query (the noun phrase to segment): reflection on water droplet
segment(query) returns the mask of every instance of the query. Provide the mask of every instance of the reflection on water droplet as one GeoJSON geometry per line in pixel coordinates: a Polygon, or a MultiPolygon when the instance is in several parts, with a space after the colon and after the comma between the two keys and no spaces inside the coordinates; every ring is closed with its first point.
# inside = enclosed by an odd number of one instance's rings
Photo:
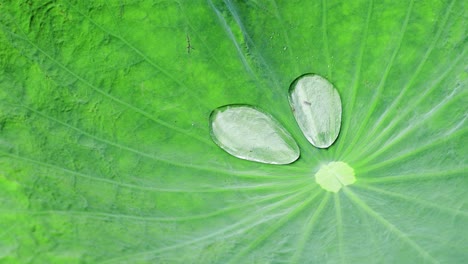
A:
{"type": "Polygon", "coordinates": [[[318,184],[324,189],[331,192],[337,192],[344,186],[352,184],[356,181],[354,171],[347,163],[343,162],[333,162],[321,166],[319,170],[315,175],[315,179],[318,184]]]}
{"type": "Polygon", "coordinates": [[[289,97],[291,106],[294,110],[293,113],[305,137],[315,146],[319,148],[327,148],[332,145],[338,136],[341,125],[341,119],[342,111],[341,100],[338,92],[333,85],[324,78],[320,76],[312,74],[307,74],[298,78],[292,83],[289,91],[290,97],[289,97]]]}
{"type": "Polygon", "coordinates": [[[271,116],[251,106],[245,105],[228,105],[213,110],[210,117],[211,134],[215,143],[232,155],[239,158],[263,163],[274,164],[289,164],[296,160],[299,156],[300,152],[298,146],[290,134],[271,116]]]}

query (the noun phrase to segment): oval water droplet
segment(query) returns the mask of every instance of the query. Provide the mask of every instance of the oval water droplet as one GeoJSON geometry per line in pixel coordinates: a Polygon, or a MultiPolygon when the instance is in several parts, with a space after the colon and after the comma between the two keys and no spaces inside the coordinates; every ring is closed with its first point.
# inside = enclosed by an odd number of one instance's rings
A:
{"type": "Polygon", "coordinates": [[[334,86],[323,77],[313,74],[306,74],[296,79],[291,85],[289,92],[290,103],[295,117],[304,135],[315,147],[322,148],[327,148],[332,145],[338,136],[341,125],[341,121],[342,109],[340,96],[334,86]]]}
{"type": "Polygon", "coordinates": [[[210,117],[211,134],[215,143],[230,154],[238,158],[270,164],[288,164],[293,162],[298,159],[300,152],[299,148],[295,141],[289,133],[271,116],[251,106],[245,105],[228,105],[213,110],[210,117]]]}

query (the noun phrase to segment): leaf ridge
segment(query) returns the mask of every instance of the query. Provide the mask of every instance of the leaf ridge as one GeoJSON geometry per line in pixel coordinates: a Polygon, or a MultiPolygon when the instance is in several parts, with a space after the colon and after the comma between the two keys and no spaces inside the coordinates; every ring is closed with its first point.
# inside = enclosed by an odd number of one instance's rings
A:
{"type": "MultiPolygon", "coordinates": [[[[397,143],[409,136],[411,132],[415,130],[419,127],[424,124],[423,122],[430,116],[434,115],[436,113],[440,110],[449,105],[454,101],[447,101],[452,97],[448,97],[437,106],[427,115],[423,118],[419,120],[417,124],[411,127],[404,130],[391,140],[387,142],[383,145],[376,151],[369,155],[358,163],[360,165],[368,163],[373,160],[381,154],[389,149],[397,143]]],[[[459,123],[458,123],[448,130],[453,132],[450,134],[444,134],[439,137],[430,139],[431,142],[419,148],[413,149],[398,157],[407,157],[406,154],[410,154],[413,155],[430,147],[438,145],[446,142],[450,139],[457,137],[457,136],[466,132],[467,128],[456,131],[453,131],[454,128],[460,127],[459,123]]],[[[459,97],[462,98],[462,96],[459,97]]]]}
{"type": "MultiPolygon", "coordinates": [[[[367,178],[360,178],[358,182],[371,183],[399,183],[408,181],[435,180],[443,180],[447,178],[457,176],[458,174],[462,174],[468,170],[468,166],[459,168],[443,171],[431,171],[419,173],[398,175],[378,177],[367,178]]],[[[360,173],[366,173],[371,170],[364,170],[360,173]]]]}
{"type": "Polygon", "coordinates": [[[370,129],[369,138],[373,138],[375,134],[382,124],[388,117],[388,113],[392,111],[398,104],[416,79],[416,78],[424,67],[427,61],[442,33],[448,20],[449,15],[454,4],[457,0],[452,0],[444,15],[441,23],[437,32],[434,36],[421,61],[418,65],[415,71],[412,75],[412,77],[403,88],[401,92],[398,95],[386,109],[376,122],[371,130],[370,129]]]}
{"type": "Polygon", "coordinates": [[[244,256],[250,252],[264,241],[270,236],[283,226],[294,217],[295,217],[299,214],[318,197],[320,193],[318,191],[316,194],[294,206],[285,216],[280,218],[277,223],[271,226],[256,239],[249,243],[243,250],[238,252],[235,256],[233,256],[229,263],[234,264],[239,262],[240,258],[244,256]]]}
{"type": "Polygon", "coordinates": [[[255,72],[250,65],[247,58],[246,57],[242,50],[241,45],[236,39],[231,29],[230,29],[226,20],[218,9],[211,0],[207,0],[207,1],[214,13],[217,17],[218,19],[218,23],[223,30],[231,41],[234,46],[241,61],[248,74],[259,83],[259,79],[255,72]]]}
{"type": "Polygon", "coordinates": [[[272,211],[275,209],[280,207],[288,202],[292,201],[310,191],[307,187],[306,189],[294,195],[279,202],[274,203],[264,207],[255,214],[249,216],[243,220],[235,223],[217,231],[201,237],[180,243],[152,250],[130,254],[114,258],[104,261],[104,263],[119,263],[123,260],[128,259],[132,259],[132,261],[146,255],[151,257],[152,256],[159,253],[175,249],[182,247],[191,245],[205,241],[210,238],[228,232],[232,233],[223,236],[224,239],[238,235],[239,235],[259,225],[273,220],[285,214],[286,213],[281,213],[273,215],[269,217],[258,217],[258,215],[263,216],[267,213],[272,211]],[[236,230],[237,227],[249,222],[248,220],[256,220],[256,218],[261,218],[260,220],[240,230],[236,230]]]}
{"type": "MultiPolygon", "coordinates": [[[[85,18],[102,31],[120,41],[132,50],[141,57],[141,58],[158,71],[162,73],[177,84],[185,89],[185,91],[191,93],[192,89],[189,89],[187,85],[183,83],[178,79],[152,60],[139,49],[133,45],[123,37],[112,32],[108,30],[99,24],[90,17],[82,12],[68,1],[64,1],[73,9],[85,18]]],[[[200,100],[199,96],[193,96],[193,98],[203,105],[208,108],[204,101],[200,100]]]]}
{"type": "Polygon", "coordinates": [[[345,263],[343,239],[343,225],[342,212],[340,198],[338,193],[334,193],[333,197],[334,199],[335,214],[336,218],[336,222],[338,241],[338,249],[341,263],[345,263]]]}
{"type": "Polygon", "coordinates": [[[370,207],[362,200],[348,188],[344,189],[346,195],[360,208],[379,222],[385,227],[392,233],[398,237],[417,252],[425,259],[433,263],[438,263],[438,261],[432,257],[429,253],[420,246],[405,233],[400,230],[394,225],[383,217],[377,212],[370,207]]]}
{"type": "Polygon", "coordinates": [[[377,193],[407,201],[416,204],[422,205],[429,208],[434,208],[447,213],[451,213],[451,216],[456,216],[460,215],[466,218],[468,218],[468,212],[466,212],[452,208],[448,207],[444,207],[439,205],[435,203],[428,202],[428,201],[409,196],[410,195],[405,195],[398,193],[385,190],[381,188],[372,187],[372,186],[365,184],[361,184],[363,185],[356,185],[357,188],[360,188],[368,190],[377,193]]]}
{"type": "Polygon", "coordinates": [[[313,231],[314,228],[317,221],[320,217],[325,207],[328,203],[330,197],[330,193],[328,191],[323,198],[321,202],[315,211],[311,213],[309,217],[308,216],[307,224],[304,226],[302,234],[303,234],[301,238],[297,241],[297,249],[293,255],[290,260],[290,263],[299,263],[300,258],[305,247],[307,240],[313,231]]]}
{"type": "MultiPolygon", "coordinates": [[[[404,112],[398,115],[398,117],[391,121],[379,135],[373,138],[366,146],[367,150],[371,151],[376,146],[382,147],[379,144],[379,142],[382,138],[388,135],[394,129],[396,125],[405,120],[404,118],[415,109],[415,107],[425,100],[438,86],[453,69],[459,63],[457,62],[462,62],[461,58],[463,57],[464,51],[461,56],[456,59],[446,70],[446,71],[437,78],[434,85],[430,88],[424,92],[422,96],[418,98],[416,102],[410,106],[405,108],[404,112]]],[[[430,113],[429,117],[427,114],[424,118],[418,120],[416,124],[410,127],[407,127],[404,131],[400,132],[397,137],[402,136],[408,134],[424,124],[424,121],[437,112],[443,106],[439,104],[435,107],[438,109],[433,109],[430,113]]],[[[445,98],[444,98],[443,102],[448,103],[452,103],[445,98]]],[[[449,98],[453,96],[456,91],[455,89],[449,97],[449,98]]],[[[366,150],[361,148],[361,152],[366,150]]]]}
{"type": "MultiPolygon", "coordinates": [[[[368,33],[370,22],[373,12],[374,0],[371,0],[369,3],[365,24],[361,39],[362,39],[361,44],[359,50],[358,60],[357,61],[353,80],[352,91],[350,98],[350,104],[346,105],[345,115],[345,119],[343,123],[342,135],[348,139],[348,134],[350,126],[350,123],[355,104],[358,85],[361,78],[362,73],[361,71],[363,64],[364,50],[365,52],[368,37],[368,33]]],[[[345,144],[338,144],[336,153],[342,153],[342,150],[345,144]]],[[[347,142],[344,139],[343,142],[347,142]]]]}
{"type": "Polygon", "coordinates": [[[406,15],[398,39],[397,43],[394,49],[389,62],[385,70],[379,83],[372,99],[370,103],[370,106],[365,117],[361,123],[360,127],[352,141],[348,146],[347,150],[343,156],[346,156],[350,151],[354,150],[356,144],[358,140],[363,136],[364,128],[368,125],[370,117],[372,116],[377,105],[379,99],[384,89],[385,84],[390,70],[393,66],[396,57],[401,47],[407,28],[414,2],[414,0],[411,0],[407,9],[406,15]]]}
{"type": "Polygon", "coordinates": [[[207,171],[225,174],[228,175],[249,176],[259,176],[272,177],[268,175],[248,173],[239,173],[239,171],[224,170],[219,168],[214,168],[202,165],[197,165],[186,163],[174,161],[168,159],[164,159],[160,157],[144,152],[131,148],[127,146],[104,139],[100,138],[80,129],[70,125],[64,122],[44,114],[41,112],[27,106],[22,106],[27,109],[41,116],[57,123],[68,128],[88,137],[104,143],[108,145],[134,153],[142,157],[153,159],[153,160],[180,167],[189,168],[207,171]]]}

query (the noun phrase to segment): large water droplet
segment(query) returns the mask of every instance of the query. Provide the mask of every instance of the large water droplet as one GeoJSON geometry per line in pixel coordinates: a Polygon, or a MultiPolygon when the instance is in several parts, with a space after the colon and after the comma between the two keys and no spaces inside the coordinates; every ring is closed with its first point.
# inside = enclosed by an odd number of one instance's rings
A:
{"type": "Polygon", "coordinates": [[[345,162],[332,162],[323,166],[319,170],[315,175],[315,179],[318,184],[324,189],[331,192],[337,192],[344,186],[352,184],[356,181],[354,174],[354,170],[345,162]]]}
{"type": "Polygon", "coordinates": [[[298,78],[292,83],[289,91],[290,97],[290,102],[293,109],[294,115],[301,129],[305,136],[315,147],[322,148],[328,148],[337,138],[340,130],[341,124],[342,107],[340,97],[337,91],[330,82],[320,76],[312,74],[307,74],[298,78]]]}
{"type": "Polygon", "coordinates": [[[299,156],[300,152],[298,146],[290,134],[271,116],[251,106],[245,105],[228,105],[213,110],[210,117],[211,132],[214,142],[233,156],[243,159],[271,164],[289,164],[296,160],[299,156]]]}

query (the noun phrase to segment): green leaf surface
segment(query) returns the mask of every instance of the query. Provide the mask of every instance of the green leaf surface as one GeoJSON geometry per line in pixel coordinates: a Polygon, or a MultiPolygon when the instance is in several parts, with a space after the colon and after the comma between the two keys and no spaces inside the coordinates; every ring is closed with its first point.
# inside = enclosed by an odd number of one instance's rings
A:
{"type": "Polygon", "coordinates": [[[464,1],[363,1],[243,1],[195,0],[41,1],[1,1],[0,11],[0,259],[2,263],[415,263],[462,263],[468,259],[467,129],[466,8],[464,1]],[[269,165],[239,159],[223,151],[210,139],[209,116],[213,109],[227,104],[248,104],[262,109],[279,121],[300,146],[301,158],[290,165],[269,165]],[[318,74],[329,80],[340,93],[343,112],[340,136],[329,149],[317,149],[307,141],[296,122],[288,102],[288,89],[296,77],[306,73],[318,74]],[[322,165],[331,162],[344,162],[354,169],[356,181],[335,193],[324,190],[315,181],[314,176],[322,165]]]}

